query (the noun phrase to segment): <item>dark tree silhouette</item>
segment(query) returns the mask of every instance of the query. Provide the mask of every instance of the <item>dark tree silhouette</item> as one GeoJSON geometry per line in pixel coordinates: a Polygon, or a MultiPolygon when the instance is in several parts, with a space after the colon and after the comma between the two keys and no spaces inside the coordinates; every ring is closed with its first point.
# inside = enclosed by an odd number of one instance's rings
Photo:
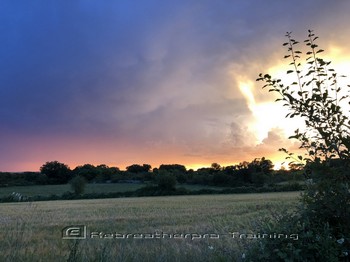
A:
{"type": "Polygon", "coordinates": [[[49,181],[49,183],[54,184],[63,184],[68,182],[71,176],[71,171],[69,167],[65,164],[57,161],[50,161],[52,162],[47,162],[43,165],[40,168],[40,172],[48,177],[49,181]]]}
{"type": "Polygon", "coordinates": [[[133,164],[133,165],[126,167],[126,169],[128,172],[135,173],[149,172],[151,169],[151,165],[147,164],[140,165],[136,164],[133,164]]]}

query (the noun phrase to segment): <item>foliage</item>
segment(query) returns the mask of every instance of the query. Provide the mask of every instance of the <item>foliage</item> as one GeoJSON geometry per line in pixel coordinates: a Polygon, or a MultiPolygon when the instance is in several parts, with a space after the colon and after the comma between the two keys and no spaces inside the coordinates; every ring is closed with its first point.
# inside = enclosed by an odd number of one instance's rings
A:
{"type": "Polygon", "coordinates": [[[167,164],[163,164],[159,166],[158,173],[161,172],[166,172],[171,175],[176,177],[176,181],[181,184],[186,182],[187,181],[187,177],[186,175],[187,171],[185,166],[177,164],[171,164],[165,165],[167,164]]]}
{"type": "Polygon", "coordinates": [[[84,177],[88,182],[93,182],[91,181],[100,182],[110,180],[116,175],[120,172],[119,168],[113,167],[107,167],[109,166],[103,164],[96,166],[89,164],[85,164],[81,166],[78,166],[72,171],[73,175],[76,175],[84,177]]]}
{"type": "Polygon", "coordinates": [[[299,212],[292,212],[285,210],[284,212],[272,213],[272,217],[264,217],[256,220],[255,222],[256,230],[262,233],[278,233],[286,234],[288,237],[274,238],[266,238],[262,239],[258,242],[252,243],[249,247],[249,251],[246,255],[246,260],[249,261],[325,261],[338,261],[338,256],[341,246],[334,238],[330,238],[330,228],[327,223],[320,225],[315,231],[315,227],[307,217],[303,217],[299,212]]]}
{"type": "Polygon", "coordinates": [[[252,161],[252,162],[248,164],[248,168],[257,173],[262,173],[267,174],[272,172],[274,166],[271,160],[269,160],[264,157],[260,158],[262,159],[257,158],[252,161]]]}
{"type": "MultiPolygon", "coordinates": [[[[306,149],[309,157],[305,161],[313,161],[326,160],[334,158],[345,159],[349,159],[350,153],[350,122],[348,116],[344,113],[341,106],[350,102],[349,97],[342,88],[338,86],[338,76],[334,69],[329,68],[330,62],[324,60],[317,55],[325,50],[318,48],[316,42],[317,38],[310,29],[308,37],[304,42],[311,49],[306,52],[305,63],[308,69],[303,69],[303,65],[300,63],[302,52],[294,46],[300,43],[291,37],[291,32],[286,34],[288,41],[282,45],[287,46],[289,54],[284,57],[291,58],[291,65],[294,70],[288,70],[286,74],[295,73],[297,79],[290,85],[284,85],[280,79],[274,79],[268,74],[260,74],[257,80],[266,82],[263,88],[269,87],[269,92],[276,92],[281,96],[275,101],[283,101],[285,106],[290,110],[287,117],[292,118],[296,116],[302,117],[305,121],[306,128],[304,131],[296,130],[295,135],[289,138],[298,139],[301,143],[300,147],[306,149]]],[[[304,158],[297,156],[301,160],[304,158]]]]}
{"type": "Polygon", "coordinates": [[[49,181],[49,183],[53,184],[57,183],[58,184],[62,184],[67,183],[71,175],[71,171],[69,167],[65,164],[57,161],[50,161],[52,162],[47,162],[42,166],[40,168],[40,172],[48,177],[49,181]]]}
{"type": "Polygon", "coordinates": [[[185,173],[187,171],[185,166],[184,165],[176,164],[162,164],[159,166],[159,170],[170,171],[176,171],[185,173]]]}
{"type": "Polygon", "coordinates": [[[16,173],[4,172],[0,172],[0,187],[9,187],[13,186],[30,185],[44,185],[48,183],[48,179],[47,176],[38,172],[22,172],[16,173]]]}
{"type": "Polygon", "coordinates": [[[156,179],[157,184],[160,189],[169,191],[170,190],[175,190],[176,182],[177,184],[176,177],[173,175],[165,171],[159,171],[159,172],[156,179]]]}
{"type": "MultiPolygon", "coordinates": [[[[260,187],[282,182],[295,182],[301,179],[299,170],[293,171],[283,170],[277,171],[272,170],[273,165],[271,161],[263,157],[257,158],[250,162],[246,161],[235,165],[223,166],[217,163],[213,163],[210,167],[201,168],[196,171],[191,169],[187,170],[185,166],[178,164],[163,164],[151,171],[149,165],[130,165],[126,171],[119,170],[119,167],[109,167],[103,164],[95,166],[91,164],[86,164],[78,166],[69,172],[68,180],[75,176],[80,176],[85,178],[88,183],[157,183],[156,179],[160,172],[167,173],[176,178],[177,183],[182,184],[196,184],[212,186],[234,187],[251,186],[256,186],[260,187]]],[[[57,178],[65,178],[60,175],[55,179],[42,173],[36,172],[6,173],[0,172],[0,187],[23,186],[33,185],[60,184],[64,182],[57,178]]],[[[52,166],[59,166],[55,162],[47,162],[44,166],[48,163],[52,166]]],[[[54,167],[49,171],[53,174],[54,167]]],[[[57,167],[55,173],[58,173],[57,167]]],[[[62,164],[65,170],[64,164],[62,164]]]]}
{"type": "Polygon", "coordinates": [[[264,252],[263,256],[270,255],[269,259],[285,261],[349,261],[350,249],[350,189],[349,184],[350,174],[349,170],[350,166],[350,122],[348,116],[343,112],[344,102],[349,103],[349,98],[344,89],[338,86],[338,76],[333,69],[329,68],[330,63],[319,57],[319,53],[323,52],[316,43],[317,38],[310,29],[308,37],[304,42],[309,49],[305,54],[307,69],[303,69],[300,61],[303,53],[295,47],[300,43],[291,37],[291,33],[286,34],[288,41],[282,45],[287,46],[289,54],[284,57],[291,59],[292,70],[288,70],[287,74],[296,73],[296,81],[289,85],[284,85],[280,79],[274,79],[268,74],[260,74],[257,80],[266,82],[263,88],[268,87],[270,92],[276,92],[281,96],[275,101],[282,101],[289,110],[287,117],[301,116],[305,121],[305,130],[301,131],[297,129],[291,139],[297,139],[301,143],[300,147],[306,150],[306,157],[296,156],[284,148],[280,149],[287,153],[289,158],[293,160],[292,164],[301,166],[306,163],[305,173],[309,179],[308,189],[303,194],[300,206],[296,214],[284,216],[273,225],[275,231],[288,230],[299,234],[300,241],[290,243],[283,240],[272,243],[268,242],[259,242],[260,247],[255,246],[250,251],[253,257],[264,252]]]}
{"type": "Polygon", "coordinates": [[[216,163],[212,163],[211,166],[211,168],[215,171],[220,171],[221,169],[221,168],[220,164],[216,163]]]}
{"type": "Polygon", "coordinates": [[[69,182],[71,186],[71,187],[76,195],[80,195],[84,193],[86,184],[87,182],[85,178],[81,176],[74,176],[69,182]]]}
{"type": "Polygon", "coordinates": [[[126,169],[128,172],[135,173],[149,172],[151,169],[151,165],[147,164],[140,165],[136,164],[133,164],[133,165],[126,167],[126,169]]]}
{"type": "Polygon", "coordinates": [[[77,166],[73,171],[73,175],[78,176],[84,177],[87,181],[92,181],[98,175],[98,171],[94,165],[89,164],[85,164],[81,166],[77,166]]]}

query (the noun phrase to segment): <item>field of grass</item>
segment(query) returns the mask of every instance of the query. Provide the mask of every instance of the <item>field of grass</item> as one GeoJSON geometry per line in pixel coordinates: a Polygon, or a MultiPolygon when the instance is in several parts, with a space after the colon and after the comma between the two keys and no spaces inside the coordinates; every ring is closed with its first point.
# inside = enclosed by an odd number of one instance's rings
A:
{"type": "Polygon", "coordinates": [[[229,233],[236,232],[244,233],[257,231],[258,222],[264,217],[268,217],[294,208],[300,193],[296,192],[281,193],[214,195],[155,197],[62,201],[48,201],[29,203],[0,203],[0,261],[239,261],[249,240],[233,238],[229,233]],[[73,240],[62,239],[62,229],[72,225],[85,225],[87,229],[87,239],[73,240]],[[123,235],[131,234],[128,238],[120,239],[123,235]],[[153,236],[153,239],[146,239],[145,236],[153,236]],[[217,234],[208,235],[204,238],[204,234],[217,234]],[[180,234],[193,234],[186,236],[180,234]]]}
{"type": "MultiPolygon", "coordinates": [[[[61,185],[41,185],[27,186],[5,187],[0,189],[0,197],[8,196],[13,192],[19,193],[25,196],[39,196],[37,195],[44,196],[57,195],[61,195],[66,192],[73,192],[69,184],[65,184],[61,185]]],[[[114,184],[87,184],[85,189],[85,193],[96,193],[117,192],[133,191],[142,187],[144,185],[140,184],[118,183],[114,184]]]]}
{"type": "MultiPolygon", "coordinates": [[[[24,196],[39,196],[61,195],[66,192],[73,192],[69,184],[62,185],[44,185],[24,186],[8,187],[4,187],[0,188],[0,198],[8,196],[14,192],[19,193],[24,196]]],[[[86,186],[85,193],[110,193],[119,192],[134,191],[140,188],[145,186],[145,184],[118,183],[110,184],[87,184],[86,186]]],[[[223,189],[219,187],[200,185],[178,185],[178,187],[183,187],[187,189],[193,190],[208,189],[223,189]]]]}

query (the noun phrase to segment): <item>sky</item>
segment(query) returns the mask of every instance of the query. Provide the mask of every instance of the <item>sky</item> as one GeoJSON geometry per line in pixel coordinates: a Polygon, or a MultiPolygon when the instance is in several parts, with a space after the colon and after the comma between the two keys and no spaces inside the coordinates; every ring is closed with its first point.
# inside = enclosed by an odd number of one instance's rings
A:
{"type": "Polygon", "coordinates": [[[274,103],[275,95],[261,89],[262,83],[255,81],[259,73],[270,72],[279,76],[285,69],[283,42],[285,33],[291,31],[296,39],[305,40],[308,29],[313,29],[320,38],[319,44],[332,61],[336,70],[342,72],[349,68],[350,1],[302,0],[287,1],[269,0],[214,0],[150,0],[146,1],[126,0],[104,1],[82,0],[63,1],[43,0],[19,1],[1,0],[0,8],[0,171],[37,171],[45,162],[57,160],[73,168],[85,164],[105,164],[123,169],[128,165],[148,163],[157,168],[161,164],[182,164],[189,168],[196,168],[216,162],[224,166],[263,157],[270,159],[277,165],[284,161],[284,154],[277,152],[280,147],[298,149],[297,143],[287,139],[302,122],[285,118],[286,111],[281,104],[274,103]]]}

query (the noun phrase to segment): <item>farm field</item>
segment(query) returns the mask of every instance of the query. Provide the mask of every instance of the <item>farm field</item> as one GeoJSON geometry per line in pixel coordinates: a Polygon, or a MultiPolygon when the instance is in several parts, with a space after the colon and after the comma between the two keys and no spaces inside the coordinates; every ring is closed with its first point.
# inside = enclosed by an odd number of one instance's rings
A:
{"type": "MultiPolygon", "coordinates": [[[[239,261],[246,245],[252,240],[233,238],[231,233],[235,232],[244,233],[254,232],[262,218],[294,209],[300,192],[285,192],[283,193],[244,194],[187,196],[152,197],[61,201],[48,201],[29,203],[0,203],[0,261],[239,261]],[[86,239],[75,240],[62,238],[62,229],[71,226],[86,226],[86,239]]],[[[67,237],[67,230],[63,235],[67,237]]]]}
{"type": "MultiPolygon", "coordinates": [[[[65,184],[61,185],[42,185],[26,186],[4,187],[0,188],[0,198],[7,196],[15,192],[25,196],[39,196],[61,195],[66,192],[73,192],[69,184],[65,184]]],[[[99,184],[97,183],[95,184],[87,184],[86,186],[85,193],[106,193],[119,192],[134,191],[140,188],[145,186],[145,184],[118,183],[103,183],[99,184]]],[[[208,189],[224,189],[221,187],[210,186],[200,185],[178,185],[178,187],[183,187],[187,189],[193,190],[208,189]]]]}

